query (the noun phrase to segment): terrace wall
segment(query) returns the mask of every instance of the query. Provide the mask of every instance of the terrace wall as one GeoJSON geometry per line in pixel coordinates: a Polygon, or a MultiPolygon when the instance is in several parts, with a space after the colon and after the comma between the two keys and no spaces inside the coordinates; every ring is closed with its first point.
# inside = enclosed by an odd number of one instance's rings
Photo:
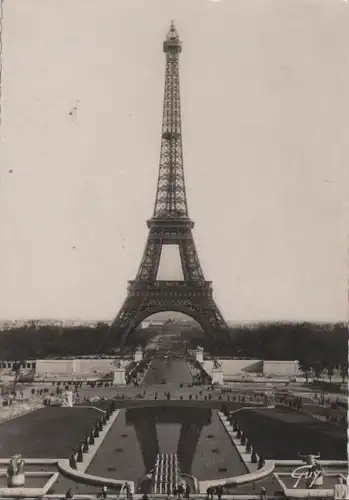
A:
{"type": "Polygon", "coordinates": [[[36,364],[35,373],[40,374],[48,373],[52,374],[65,373],[74,373],[74,362],[73,358],[68,360],[36,360],[36,364]]]}
{"type": "MultiPolygon", "coordinates": [[[[248,372],[253,373],[262,373],[263,361],[255,359],[238,359],[234,360],[220,360],[223,371],[225,377],[246,373],[248,372]]],[[[211,374],[213,368],[214,362],[209,360],[203,362],[203,366],[207,373],[211,374]]]]}
{"type": "Polygon", "coordinates": [[[119,362],[123,368],[128,362],[123,360],[91,358],[89,359],[48,360],[37,360],[35,373],[40,374],[89,374],[110,373],[116,369],[116,363],[119,362]]]}
{"type": "Polygon", "coordinates": [[[275,375],[294,376],[298,376],[302,374],[300,370],[298,361],[263,361],[263,375],[275,375]]]}
{"type": "MultiPolygon", "coordinates": [[[[296,361],[277,361],[269,360],[265,361],[256,359],[231,359],[233,360],[222,359],[220,361],[224,374],[224,378],[231,377],[235,375],[242,375],[245,373],[249,373],[262,374],[266,376],[270,375],[293,376],[301,375],[298,362],[296,361]]],[[[204,360],[203,367],[210,375],[212,372],[214,362],[211,360],[204,360]]]]}

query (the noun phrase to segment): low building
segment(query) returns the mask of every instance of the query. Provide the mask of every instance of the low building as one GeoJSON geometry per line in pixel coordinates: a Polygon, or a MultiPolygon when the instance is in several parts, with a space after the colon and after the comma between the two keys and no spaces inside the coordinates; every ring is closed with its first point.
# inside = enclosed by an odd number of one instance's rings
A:
{"type": "MultiPolygon", "coordinates": [[[[0,361],[0,374],[1,372],[5,373],[12,372],[19,361],[13,361],[10,360],[6,361],[0,361]]],[[[27,360],[19,362],[21,363],[21,370],[35,370],[36,362],[36,360],[27,360]]]]}
{"type": "Polygon", "coordinates": [[[146,320],[141,323],[141,327],[142,329],[154,327],[161,327],[164,325],[164,321],[154,320],[146,320]]]}
{"type": "Polygon", "coordinates": [[[302,374],[299,365],[299,361],[292,361],[284,360],[280,361],[272,360],[267,360],[263,362],[263,376],[284,376],[288,377],[301,376],[302,374]]]}
{"type": "Polygon", "coordinates": [[[118,368],[123,367],[131,361],[114,358],[98,358],[93,358],[47,359],[36,360],[35,374],[43,376],[54,375],[75,375],[79,376],[97,374],[105,374],[113,372],[118,368]]]}

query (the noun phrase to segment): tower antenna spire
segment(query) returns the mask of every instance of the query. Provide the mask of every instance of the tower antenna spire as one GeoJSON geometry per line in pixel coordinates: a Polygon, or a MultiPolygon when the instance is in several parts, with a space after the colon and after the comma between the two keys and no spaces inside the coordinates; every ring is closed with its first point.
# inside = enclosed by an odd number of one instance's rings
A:
{"type": "Polygon", "coordinates": [[[185,186],[183,163],[181,120],[180,89],[179,78],[179,55],[182,50],[182,45],[173,21],[171,21],[170,28],[165,41],[163,43],[163,50],[166,56],[165,84],[163,106],[162,131],[159,170],[157,189],[153,217],[161,217],[165,216],[170,217],[188,217],[188,211],[185,186]]]}
{"type": "Polygon", "coordinates": [[[170,25],[169,33],[173,33],[177,34],[177,32],[174,20],[172,18],[170,25]]]}

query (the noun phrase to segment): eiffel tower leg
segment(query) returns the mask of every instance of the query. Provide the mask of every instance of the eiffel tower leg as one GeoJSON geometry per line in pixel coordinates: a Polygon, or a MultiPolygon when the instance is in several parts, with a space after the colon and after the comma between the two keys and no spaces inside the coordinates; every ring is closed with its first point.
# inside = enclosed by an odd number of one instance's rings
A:
{"type": "Polygon", "coordinates": [[[138,325],[139,323],[138,319],[140,310],[144,301],[141,297],[140,300],[135,300],[135,298],[128,296],[125,300],[120,310],[118,315],[110,327],[105,342],[105,347],[117,346],[120,347],[124,346],[129,335],[138,325]]]}

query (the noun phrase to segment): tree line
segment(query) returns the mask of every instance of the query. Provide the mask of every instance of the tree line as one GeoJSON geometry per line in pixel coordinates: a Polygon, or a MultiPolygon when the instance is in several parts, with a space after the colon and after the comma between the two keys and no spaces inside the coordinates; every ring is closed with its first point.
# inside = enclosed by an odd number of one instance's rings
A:
{"type": "MultiPolygon", "coordinates": [[[[193,331],[187,338],[189,348],[195,348],[198,343],[202,345],[206,351],[220,357],[245,357],[258,359],[279,360],[298,360],[303,368],[307,371],[311,368],[316,371],[328,370],[329,375],[336,366],[348,371],[348,330],[346,324],[284,323],[266,323],[249,326],[234,326],[230,328],[228,334],[213,342],[198,329],[197,337],[193,331]]],[[[108,331],[108,323],[98,323],[95,328],[79,327],[41,326],[30,325],[6,330],[0,332],[0,360],[21,360],[51,357],[76,356],[101,354],[104,339],[108,331]]],[[[129,336],[129,350],[133,349],[139,342],[145,346],[151,337],[159,333],[156,329],[149,330],[146,337],[143,330],[142,338],[137,338],[137,331],[129,336]]],[[[182,338],[186,338],[184,331],[182,338]]]]}
{"type": "Polygon", "coordinates": [[[348,327],[344,324],[319,324],[302,322],[304,323],[277,323],[261,324],[245,327],[232,328],[226,338],[213,343],[211,350],[216,356],[239,357],[248,357],[257,359],[276,360],[298,360],[302,369],[307,373],[313,372],[316,377],[325,370],[330,377],[336,367],[347,375],[348,369],[348,327]]]}

